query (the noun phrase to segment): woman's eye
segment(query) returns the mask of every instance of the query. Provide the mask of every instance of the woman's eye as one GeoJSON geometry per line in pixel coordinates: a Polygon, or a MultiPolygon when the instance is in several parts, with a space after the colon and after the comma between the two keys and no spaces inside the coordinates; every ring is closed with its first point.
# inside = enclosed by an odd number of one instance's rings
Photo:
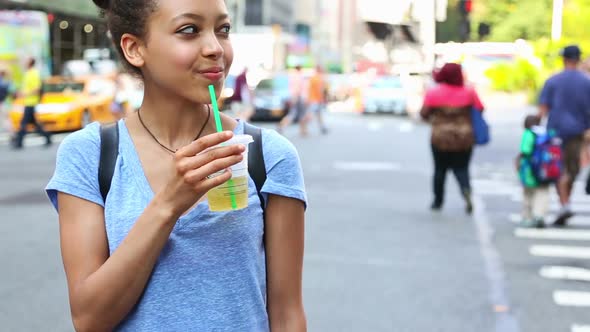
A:
{"type": "Polygon", "coordinates": [[[198,33],[198,29],[194,26],[187,26],[177,31],[178,33],[187,34],[193,34],[198,33]]]}
{"type": "Polygon", "coordinates": [[[219,31],[221,33],[225,34],[229,34],[231,30],[231,26],[230,25],[226,25],[222,27],[221,27],[219,31]]]}

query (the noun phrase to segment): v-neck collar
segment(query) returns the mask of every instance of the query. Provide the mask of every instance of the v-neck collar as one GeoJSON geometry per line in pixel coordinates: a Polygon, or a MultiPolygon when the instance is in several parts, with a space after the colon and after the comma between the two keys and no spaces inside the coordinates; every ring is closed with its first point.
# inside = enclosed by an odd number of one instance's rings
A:
{"type": "MultiPolygon", "coordinates": [[[[148,180],[133,140],[126,125],[125,120],[121,119],[118,124],[119,125],[120,140],[119,153],[129,157],[130,170],[136,183],[141,192],[146,203],[151,201],[155,195],[151,186],[148,180]]],[[[192,218],[194,214],[203,210],[208,211],[208,203],[206,199],[194,206],[186,213],[179,218],[179,220],[183,220],[192,218]]],[[[243,121],[236,118],[237,124],[233,131],[234,134],[237,135],[243,132],[243,121]]]]}

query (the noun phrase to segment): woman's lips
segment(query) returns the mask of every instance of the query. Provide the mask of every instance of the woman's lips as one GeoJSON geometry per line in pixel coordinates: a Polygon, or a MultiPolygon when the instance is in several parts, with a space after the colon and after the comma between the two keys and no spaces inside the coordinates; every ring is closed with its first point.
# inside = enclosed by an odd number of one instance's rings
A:
{"type": "Polygon", "coordinates": [[[207,79],[211,81],[218,81],[223,78],[223,72],[201,72],[203,73],[199,73],[207,79]]]}

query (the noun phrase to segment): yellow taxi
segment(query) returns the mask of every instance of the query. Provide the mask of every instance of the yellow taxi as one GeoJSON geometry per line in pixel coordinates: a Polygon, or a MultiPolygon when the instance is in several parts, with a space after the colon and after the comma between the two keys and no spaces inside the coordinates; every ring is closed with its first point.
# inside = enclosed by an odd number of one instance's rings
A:
{"type": "MultiPolygon", "coordinates": [[[[43,81],[41,101],[36,108],[36,120],[43,125],[44,130],[51,132],[75,131],[94,121],[105,122],[116,120],[111,111],[111,106],[113,102],[115,93],[115,83],[111,80],[100,77],[77,78],[53,77],[43,81]]],[[[19,131],[24,108],[22,99],[16,99],[9,112],[10,121],[15,131],[19,131]]],[[[29,129],[33,129],[32,125],[29,129]]]]}

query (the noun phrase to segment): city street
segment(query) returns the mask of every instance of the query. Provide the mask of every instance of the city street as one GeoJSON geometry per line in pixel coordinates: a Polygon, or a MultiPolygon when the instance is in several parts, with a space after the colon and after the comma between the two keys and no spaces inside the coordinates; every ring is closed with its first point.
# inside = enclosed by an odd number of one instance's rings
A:
{"type": "MultiPolygon", "coordinates": [[[[566,332],[590,332],[590,196],[584,196],[583,183],[579,183],[574,196],[574,210],[581,212],[567,229],[520,230],[516,227],[522,199],[514,167],[514,159],[518,150],[523,116],[528,108],[509,109],[506,105],[489,110],[487,116],[492,126],[492,145],[476,150],[472,168],[475,208],[474,216],[467,216],[454,178],[449,174],[447,181],[447,200],[441,213],[430,212],[432,167],[427,126],[409,118],[386,116],[366,116],[348,113],[330,114],[327,119],[331,134],[322,136],[312,123],[310,137],[300,139],[296,125],[284,133],[298,148],[304,169],[309,200],[306,222],[306,244],[304,274],[304,294],[309,331],[330,332],[440,331],[445,332],[566,332]]],[[[4,135],[0,140],[0,267],[0,325],[3,331],[71,331],[66,285],[60,254],[57,216],[42,190],[52,173],[57,146],[44,150],[41,138],[29,137],[25,151],[10,151],[4,135]]],[[[556,195],[552,193],[552,214],[558,210],[556,195]]]]}

